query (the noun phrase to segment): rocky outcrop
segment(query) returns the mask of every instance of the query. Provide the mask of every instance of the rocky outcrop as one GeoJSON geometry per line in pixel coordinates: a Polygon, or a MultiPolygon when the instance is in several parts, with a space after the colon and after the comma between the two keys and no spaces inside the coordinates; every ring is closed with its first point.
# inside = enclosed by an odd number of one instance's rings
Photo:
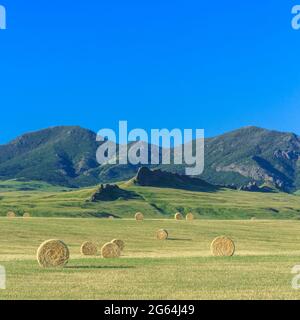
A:
{"type": "Polygon", "coordinates": [[[246,185],[240,187],[239,189],[240,191],[257,192],[274,192],[274,189],[270,188],[271,187],[264,186],[260,187],[256,182],[251,182],[246,185]]]}
{"type": "Polygon", "coordinates": [[[108,184],[104,185],[102,184],[96,192],[92,195],[90,200],[91,202],[106,201],[114,201],[119,199],[126,200],[133,199],[137,199],[141,197],[135,193],[134,192],[121,189],[118,185],[114,185],[108,184]]]}
{"type": "Polygon", "coordinates": [[[213,186],[210,184],[200,179],[178,174],[164,171],[158,169],[152,170],[146,167],[143,167],[138,170],[139,171],[134,179],[134,183],[143,186],[163,187],[170,188],[174,188],[190,190],[197,190],[201,191],[210,190],[218,188],[217,186],[213,186]]]}
{"type": "Polygon", "coordinates": [[[251,182],[247,185],[243,186],[238,189],[241,191],[256,192],[258,192],[260,191],[260,189],[256,182],[251,182]]]}

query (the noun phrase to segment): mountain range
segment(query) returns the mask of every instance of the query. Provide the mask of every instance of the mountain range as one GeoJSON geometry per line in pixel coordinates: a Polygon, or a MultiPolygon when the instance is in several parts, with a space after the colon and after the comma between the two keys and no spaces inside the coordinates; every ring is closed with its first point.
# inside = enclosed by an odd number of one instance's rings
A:
{"type": "MultiPolygon", "coordinates": [[[[44,181],[51,184],[72,187],[81,187],[95,185],[100,183],[120,181],[129,179],[135,176],[140,166],[130,165],[117,165],[109,164],[101,166],[96,162],[96,152],[99,146],[94,132],[77,126],[59,126],[25,134],[4,145],[0,145],[0,180],[14,179],[44,181]]],[[[248,126],[213,138],[205,139],[205,170],[199,178],[213,185],[242,187],[250,182],[255,182],[260,185],[265,184],[275,187],[283,191],[292,192],[300,189],[300,137],[295,134],[268,130],[252,126],[248,126]]],[[[181,165],[154,165],[148,167],[183,174],[185,167],[181,165]]]]}

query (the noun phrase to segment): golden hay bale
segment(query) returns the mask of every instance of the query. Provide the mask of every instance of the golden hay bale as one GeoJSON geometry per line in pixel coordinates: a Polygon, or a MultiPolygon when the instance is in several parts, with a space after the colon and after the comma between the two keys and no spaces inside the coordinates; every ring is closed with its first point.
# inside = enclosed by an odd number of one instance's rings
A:
{"type": "Polygon", "coordinates": [[[124,241],[123,241],[119,239],[115,239],[110,242],[113,243],[119,246],[120,250],[123,251],[125,247],[125,245],[124,241]]]}
{"type": "Polygon", "coordinates": [[[29,218],[30,217],[30,213],[26,212],[23,214],[24,219],[25,218],[29,218]]]}
{"type": "Polygon", "coordinates": [[[85,241],[81,246],[80,251],[82,255],[87,255],[85,256],[92,255],[97,255],[98,251],[97,245],[94,243],[90,241],[85,241]]]}
{"type": "Polygon", "coordinates": [[[233,241],[229,238],[225,236],[222,236],[215,238],[211,244],[211,251],[214,256],[231,256],[234,254],[235,250],[235,245],[233,241]]]}
{"type": "Polygon", "coordinates": [[[12,218],[16,217],[16,216],[15,212],[11,211],[9,211],[8,213],[7,211],[7,216],[8,218],[12,218]]]}
{"type": "Polygon", "coordinates": [[[157,231],[157,239],[160,240],[166,240],[168,238],[168,234],[167,230],[163,229],[161,229],[157,231]]]}
{"type": "Polygon", "coordinates": [[[194,215],[192,213],[188,213],[186,216],[186,220],[189,221],[194,220],[194,215]]]}
{"type": "Polygon", "coordinates": [[[37,254],[37,259],[40,266],[43,267],[47,268],[52,267],[63,267],[68,263],[69,257],[69,250],[66,244],[65,244],[60,240],[48,240],[44,242],[43,242],[38,249],[37,254]]]}
{"type": "Polygon", "coordinates": [[[256,220],[256,217],[252,217],[251,219],[252,221],[256,220]]]}
{"type": "Polygon", "coordinates": [[[176,221],[177,220],[182,220],[183,218],[182,214],[178,212],[177,212],[174,217],[176,221]]]}
{"type": "Polygon", "coordinates": [[[106,243],[101,249],[101,254],[103,258],[116,258],[120,257],[121,253],[121,250],[117,244],[110,242],[108,243],[106,243]]]}
{"type": "Polygon", "coordinates": [[[142,221],[144,219],[144,215],[140,212],[137,212],[135,215],[135,219],[138,221],[142,221]]]}

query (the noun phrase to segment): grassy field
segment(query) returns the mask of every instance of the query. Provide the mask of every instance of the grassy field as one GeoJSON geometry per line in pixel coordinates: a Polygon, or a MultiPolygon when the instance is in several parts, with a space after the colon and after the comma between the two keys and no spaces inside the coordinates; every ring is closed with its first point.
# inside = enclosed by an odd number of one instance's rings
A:
{"type": "Polygon", "coordinates": [[[176,189],[141,187],[120,183],[121,187],[136,194],[136,198],[128,200],[121,198],[115,201],[104,201],[93,203],[88,200],[97,188],[90,188],[74,190],[52,186],[37,182],[0,181],[0,265],[5,266],[7,273],[7,290],[0,290],[0,299],[300,299],[300,292],[291,289],[292,267],[300,263],[300,195],[280,193],[260,193],[242,192],[224,189],[214,192],[196,192],[176,189]],[[41,269],[35,260],[36,250],[43,241],[52,238],[58,238],[67,243],[71,251],[71,259],[65,269],[41,269]],[[79,250],[81,243],[87,240],[94,240],[100,246],[114,238],[122,238],[126,243],[126,249],[121,259],[105,260],[100,257],[88,258],[80,256],[79,250]],[[235,241],[237,250],[235,256],[230,258],[215,258],[210,255],[210,243],[217,235],[227,235],[235,241]],[[190,222],[170,219],[178,211],[185,213],[192,211],[198,220],[190,222]],[[169,230],[170,239],[162,242],[155,239],[155,233],[160,227],[169,230]],[[137,210],[143,212],[147,220],[139,223],[131,219],[137,210]],[[10,219],[4,217],[9,210],[15,211],[19,217],[10,219]],[[21,218],[24,212],[29,212],[33,218],[25,219],[21,218]],[[113,220],[104,217],[115,216],[113,220]],[[258,219],[250,221],[253,216],[258,219]]]}
{"type": "Polygon", "coordinates": [[[197,192],[175,189],[129,186],[125,184],[120,184],[122,188],[136,193],[139,198],[130,200],[120,199],[113,201],[102,201],[94,204],[88,201],[96,188],[91,188],[75,190],[64,189],[43,184],[30,182],[25,185],[16,181],[0,182],[0,216],[5,216],[8,211],[13,210],[20,216],[27,212],[36,217],[106,217],[110,215],[121,218],[132,218],[135,212],[142,211],[149,218],[164,218],[173,216],[178,211],[185,213],[192,211],[199,219],[247,219],[254,217],[265,219],[300,219],[300,195],[281,193],[263,193],[243,192],[234,190],[224,189],[214,192],[197,192]]]}
{"type": "Polygon", "coordinates": [[[128,219],[122,219],[39,218],[24,219],[20,218],[0,218],[0,264],[5,266],[7,274],[7,290],[0,290],[0,299],[300,299],[300,292],[291,288],[292,275],[291,270],[294,265],[300,264],[300,221],[258,220],[253,221],[239,220],[196,220],[191,222],[168,220],[147,220],[140,222],[128,219]],[[71,259],[65,269],[41,269],[35,259],[36,250],[42,241],[51,238],[59,238],[67,243],[71,252],[71,259]],[[114,238],[122,238],[126,243],[126,248],[121,259],[84,258],[80,256],[79,249],[82,242],[88,240],[96,241],[100,246],[114,238]],[[229,236],[236,242],[236,256],[229,258],[218,258],[210,256],[210,244],[214,237],[225,234],[229,236]],[[155,231],[160,228],[165,228],[169,231],[170,239],[166,241],[155,240],[155,231]]]}

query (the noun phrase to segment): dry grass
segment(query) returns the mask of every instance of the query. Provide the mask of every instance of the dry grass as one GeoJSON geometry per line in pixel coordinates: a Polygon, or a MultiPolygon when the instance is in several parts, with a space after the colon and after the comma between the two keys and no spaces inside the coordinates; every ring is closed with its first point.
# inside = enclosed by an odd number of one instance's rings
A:
{"type": "Polygon", "coordinates": [[[121,251],[123,251],[125,247],[125,244],[123,240],[117,239],[115,239],[111,241],[113,243],[117,245],[119,246],[117,247],[119,247],[121,251]]]}
{"type": "Polygon", "coordinates": [[[140,221],[144,220],[144,216],[141,212],[137,212],[135,215],[135,219],[138,221],[140,221]]]}
{"type": "Polygon", "coordinates": [[[10,218],[15,218],[16,216],[15,212],[12,211],[8,211],[10,212],[7,212],[7,217],[10,218]]]}
{"type": "Polygon", "coordinates": [[[181,213],[177,212],[174,217],[176,221],[177,220],[183,220],[183,215],[181,213]]]}
{"type": "Polygon", "coordinates": [[[231,256],[234,254],[235,250],[235,246],[233,241],[229,238],[225,236],[222,236],[215,238],[211,244],[211,251],[214,256],[231,256]]]}
{"type": "Polygon", "coordinates": [[[186,216],[186,220],[189,221],[195,220],[194,219],[194,215],[192,213],[188,213],[186,216]]]}
{"type": "Polygon", "coordinates": [[[157,239],[160,240],[166,240],[168,238],[168,234],[167,230],[163,229],[161,229],[157,231],[157,239]]]}
{"type": "Polygon", "coordinates": [[[101,249],[101,254],[103,258],[116,258],[120,257],[121,253],[121,250],[117,244],[110,242],[108,243],[106,243],[101,249]]]}
{"type": "Polygon", "coordinates": [[[29,218],[31,216],[30,213],[26,212],[23,214],[23,218],[29,218]]]}
{"type": "Polygon", "coordinates": [[[69,258],[69,250],[66,244],[65,244],[60,240],[48,240],[43,243],[42,243],[38,249],[37,254],[37,259],[40,266],[43,267],[47,268],[52,267],[61,267],[65,266],[68,262],[69,258]]]}
{"type": "Polygon", "coordinates": [[[80,251],[82,255],[89,256],[93,256],[97,255],[98,251],[97,245],[93,242],[89,241],[85,241],[81,246],[80,251]]]}
{"type": "Polygon", "coordinates": [[[280,299],[300,299],[300,291],[291,289],[291,281],[294,276],[290,272],[294,265],[299,264],[300,246],[300,221],[270,221],[258,219],[255,223],[249,220],[237,221],[204,220],[198,219],[189,223],[180,223],[174,220],[147,220],[141,225],[132,219],[108,221],[107,219],[69,219],[33,218],[28,220],[0,218],[0,259],[8,274],[8,283],[7,290],[1,290],[1,300],[36,299],[94,299],[98,300],[141,299],[145,300],[158,299],[280,299]],[[66,268],[41,269],[36,262],[35,253],[42,239],[63,239],[68,244],[72,258],[66,268]],[[126,240],[126,251],[121,259],[101,259],[97,257],[82,258],[79,251],[83,238],[103,243],[115,237],[126,240]],[[236,251],[234,257],[215,257],[210,254],[210,242],[219,235],[226,235],[236,242],[236,251]],[[167,229],[172,237],[169,241],[158,241],[154,233],[161,228],[167,229]]]}

